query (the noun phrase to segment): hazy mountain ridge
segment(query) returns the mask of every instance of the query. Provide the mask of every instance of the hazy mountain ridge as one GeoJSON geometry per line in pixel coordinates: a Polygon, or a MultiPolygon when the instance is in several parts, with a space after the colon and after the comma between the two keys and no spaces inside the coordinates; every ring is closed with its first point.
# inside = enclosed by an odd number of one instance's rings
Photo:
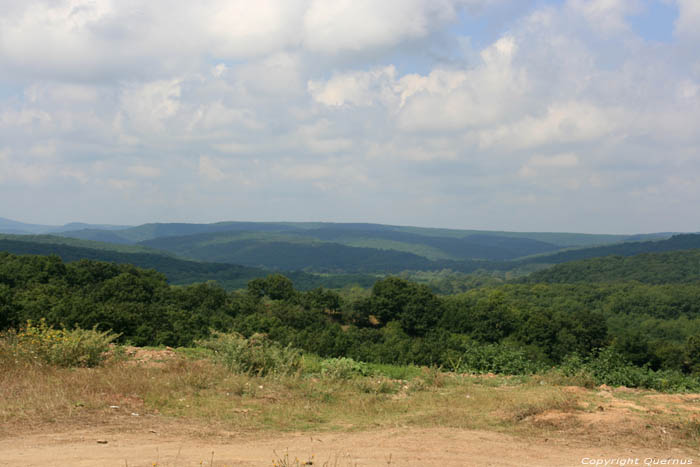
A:
{"type": "MultiPolygon", "coordinates": [[[[700,248],[700,242],[690,234],[676,236],[666,240],[657,240],[670,235],[665,233],[625,236],[561,233],[527,233],[423,228],[363,223],[271,222],[221,222],[213,224],[155,223],[125,228],[91,228],[56,233],[61,237],[14,239],[33,242],[57,243],[80,248],[111,250],[122,253],[175,255],[195,262],[224,263],[268,270],[293,271],[338,274],[393,274],[405,271],[437,271],[445,269],[466,273],[478,271],[515,271],[519,274],[551,264],[611,255],[629,256],[642,253],[700,248]],[[600,241],[603,245],[563,249],[562,245],[576,243],[583,244],[600,241]],[[651,237],[655,241],[641,241],[651,237]],[[610,245],[611,239],[619,242],[610,245]]],[[[4,220],[0,227],[16,229],[26,224],[4,220]]],[[[84,225],[73,223],[64,228],[84,225]]]]}
{"type": "Polygon", "coordinates": [[[86,229],[91,229],[103,231],[119,230],[131,228],[131,226],[112,225],[104,224],[89,224],[77,222],[71,222],[61,226],[57,226],[37,224],[26,223],[0,217],[0,233],[13,234],[41,234],[58,233],[76,231],[86,229]]]}
{"type": "MultiPolygon", "coordinates": [[[[547,232],[516,232],[462,229],[433,228],[365,223],[301,222],[259,222],[227,221],[207,224],[191,223],[150,223],[132,227],[121,228],[114,232],[126,242],[140,242],[156,238],[233,231],[305,233],[313,232],[346,232],[350,235],[356,235],[359,231],[377,234],[391,232],[431,237],[453,238],[462,239],[469,236],[480,235],[528,239],[555,245],[561,248],[598,245],[631,241],[638,241],[650,238],[668,238],[672,233],[661,233],[626,235],[606,234],[590,234],[547,232]]],[[[81,229],[70,231],[62,231],[63,235],[88,239],[97,233],[81,229]]]]}

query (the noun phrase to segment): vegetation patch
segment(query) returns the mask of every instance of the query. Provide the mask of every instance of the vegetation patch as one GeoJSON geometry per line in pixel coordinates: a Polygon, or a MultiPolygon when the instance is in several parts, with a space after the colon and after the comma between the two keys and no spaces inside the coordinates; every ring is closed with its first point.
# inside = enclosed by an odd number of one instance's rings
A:
{"type": "Polygon", "coordinates": [[[29,321],[17,331],[13,330],[6,331],[0,335],[0,362],[14,362],[28,364],[43,364],[64,367],[93,367],[102,364],[106,358],[111,345],[119,336],[108,331],[100,332],[95,329],[87,330],[78,328],[72,329],[54,329],[47,325],[45,320],[41,319],[37,324],[29,321]]]}

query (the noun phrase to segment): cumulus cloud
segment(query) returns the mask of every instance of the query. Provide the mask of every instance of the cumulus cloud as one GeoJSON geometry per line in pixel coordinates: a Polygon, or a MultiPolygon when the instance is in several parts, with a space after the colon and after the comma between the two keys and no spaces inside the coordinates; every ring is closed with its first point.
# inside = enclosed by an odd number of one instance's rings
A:
{"type": "Polygon", "coordinates": [[[208,156],[199,156],[199,174],[208,180],[217,182],[226,179],[226,175],[216,164],[215,160],[208,156]]]}
{"type": "Polygon", "coordinates": [[[357,51],[369,48],[393,46],[403,40],[423,37],[429,34],[431,30],[449,21],[453,21],[457,14],[456,2],[449,0],[434,0],[429,2],[421,0],[387,0],[380,2],[369,0],[340,0],[332,2],[321,0],[313,0],[304,15],[304,45],[311,50],[329,53],[334,53],[348,50],[357,51]]]}
{"type": "Polygon", "coordinates": [[[265,0],[260,2],[215,0],[175,4],[161,0],[34,0],[23,2],[0,0],[0,142],[0,197],[30,191],[38,207],[27,201],[0,215],[24,219],[23,212],[40,212],[48,223],[73,220],[62,204],[82,205],[95,222],[128,223],[156,220],[216,221],[224,218],[362,220],[408,224],[525,229],[574,229],[590,231],[696,230],[682,206],[699,200],[697,153],[700,149],[700,61],[695,47],[700,11],[696,0],[675,0],[678,10],[672,41],[652,45],[627,24],[629,17],[644,9],[645,1],[569,0],[558,3],[506,0],[394,0],[382,1],[265,0]],[[671,224],[651,227],[652,208],[664,212],[664,203],[672,203],[678,218],[662,217],[671,224]],[[85,198],[121,207],[108,213],[85,202],[85,198]],[[573,219],[568,213],[576,207],[589,218],[573,219]],[[630,207],[621,216],[615,205],[630,207]]]}
{"type": "Polygon", "coordinates": [[[120,98],[120,107],[119,122],[128,121],[128,125],[132,131],[143,132],[161,131],[165,129],[165,121],[176,114],[180,106],[181,82],[178,78],[173,80],[165,80],[129,85],[122,90],[120,98]]]}
{"type": "Polygon", "coordinates": [[[678,35],[685,39],[696,39],[700,38],[700,3],[693,0],[676,0],[679,8],[679,15],[675,24],[675,30],[678,35]]]}
{"type": "Polygon", "coordinates": [[[593,28],[605,33],[613,33],[625,31],[628,27],[625,18],[629,14],[640,11],[641,5],[640,0],[568,0],[567,6],[576,14],[581,14],[593,28]]]}

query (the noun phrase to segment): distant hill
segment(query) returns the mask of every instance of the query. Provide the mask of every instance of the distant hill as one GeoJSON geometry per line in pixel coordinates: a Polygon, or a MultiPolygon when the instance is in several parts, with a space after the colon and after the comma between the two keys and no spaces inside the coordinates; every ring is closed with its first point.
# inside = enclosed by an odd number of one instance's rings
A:
{"type": "Polygon", "coordinates": [[[534,257],[521,261],[522,264],[533,263],[558,264],[567,262],[599,257],[604,257],[612,255],[627,256],[631,256],[646,253],[655,253],[671,251],[686,250],[700,248],[700,234],[677,234],[668,239],[651,241],[637,242],[629,242],[611,245],[588,248],[575,249],[534,257]]]}
{"type": "MultiPolygon", "coordinates": [[[[405,271],[433,271],[445,269],[468,273],[478,270],[516,271],[520,274],[553,264],[613,254],[627,256],[647,252],[694,248],[688,245],[680,245],[677,239],[663,247],[664,243],[672,234],[666,233],[631,235],[605,235],[541,232],[505,232],[397,226],[366,223],[270,222],[223,222],[208,224],[174,223],[151,223],[134,227],[100,226],[73,223],[61,227],[39,226],[6,220],[0,220],[0,231],[24,232],[29,229],[59,229],[55,234],[67,238],[95,241],[112,245],[106,249],[119,251],[114,245],[146,247],[132,252],[163,252],[196,261],[236,264],[273,270],[339,274],[384,274],[405,271]]],[[[78,247],[99,248],[95,245],[74,244],[78,247]]]]}
{"type": "Polygon", "coordinates": [[[53,245],[64,245],[89,249],[106,250],[114,252],[129,253],[148,253],[160,255],[173,256],[172,254],[165,252],[148,248],[143,246],[127,244],[118,244],[89,240],[85,240],[55,235],[42,234],[32,235],[20,235],[0,234],[0,240],[8,240],[53,245]]]}
{"type": "Polygon", "coordinates": [[[95,229],[82,229],[80,230],[75,230],[59,232],[56,232],[56,234],[64,237],[84,240],[111,243],[113,244],[132,245],[136,243],[120,233],[122,231],[118,231],[95,229]]]}
{"type": "MultiPolygon", "coordinates": [[[[199,262],[180,259],[169,255],[151,251],[139,246],[110,245],[91,243],[92,247],[78,246],[85,241],[51,236],[36,236],[11,238],[7,236],[0,236],[0,250],[14,254],[49,255],[54,254],[69,262],[86,259],[125,264],[129,264],[148,269],[155,269],[166,275],[170,283],[177,285],[213,280],[230,290],[246,287],[247,283],[252,279],[269,275],[272,271],[232,264],[199,262]],[[73,245],[61,242],[73,242],[73,245]],[[119,250],[110,249],[112,246],[119,250]]],[[[370,275],[340,275],[324,277],[297,271],[293,271],[287,274],[301,291],[321,286],[332,288],[338,288],[355,283],[367,287],[372,285],[377,277],[370,275]]]]}
{"type": "Polygon", "coordinates": [[[221,232],[172,237],[161,237],[138,243],[143,246],[169,251],[188,258],[205,261],[228,262],[285,270],[306,269],[318,271],[370,271],[393,272],[409,269],[433,269],[437,267],[432,261],[477,259],[499,261],[512,259],[523,256],[559,250],[556,246],[535,240],[481,235],[474,235],[463,238],[432,237],[402,232],[381,230],[375,231],[332,228],[287,232],[221,232]]]}
{"type": "Polygon", "coordinates": [[[700,282],[700,248],[691,250],[671,251],[660,253],[644,253],[632,256],[608,256],[564,263],[533,273],[522,281],[531,283],[541,282],[548,283],[595,283],[625,281],[635,281],[651,284],[686,283],[700,282]]]}
{"type": "MultiPolygon", "coordinates": [[[[112,233],[121,239],[120,243],[135,243],[153,239],[209,233],[226,232],[300,232],[304,229],[290,223],[239,222],[219,222],[221,223],[203,224],[177,223],[151,223],[120,230],[112,233]]],[[[94,240],[98,240],[95,236],[101,235],[100,229],[81,229],[81,230],[61,232],[65,236],[94,240]]]]}
{"type": "Polygon", "coordinates": [[[11,234],[40,234],[57,233],[67,231],[73,231],[83,229],[98,229],[104,231],[124,229],[131,226],[124,226],[97,224],[74,223],[69,223],[62,226],[57,226],[34,224],[20,222],[4,218],[0,218],[0,233],[11,234]]]}
{"type": "Polygon", "coordinates": [[[165,274],[171,284],[183,284],[213,280],[217,280],[229,288],[238,288],[245,287],[248,281],[254,278],[267,276],[268,272],[253,268],[229,264],[211,264],[187,261],[156,253],[127,253],[102,249],[96,249],[72,246],[63,244],[0,239],[0,250],[15,254],[49,255],[54,254],[60,257],[67,262],[77,261],[83,259],[97,260],[122,264],[129,264],[148,269],[155,269],[165,274]]]}
{"type": "Polygon", "coordinates": [[[223,262],[288,271],[301,269],[317,272],[336,273],[341,272],[364,273],[389,273],[409,269],[428,269],[433,266],[433,262],[423,257],[406,252],[347,246],[339,244],[316,241],[306,238],[294,238],[284,237],[283,241],[274,236],[255,235],[256,238],[236,237],[217,237],[209,234],[191,236],[159,238],[138,244],[160,249],[198,260],[223,262]]]}
{"type": "MultiPolygon", "coordinates": [[[[583,247],[629,241],[635,241],[653,238],[667,238],[672,234],[611,235],[539,232],[511,232],[431,228],[362,223],[283,222],[221,222],[209,224],[174,223],[150,223],[113,232],[121,238],[121,242],[134,243],[159,238],[209,233],[234,232],[293,233],[308,236],[321,235],[357,237],[379,237],[384,239],[394,234],[408,234],[419,237],[433,237],[453,239],[464,239],[471,236],[493,236],[501,238],[529,239],[545,244],[554,245],[557,249],[571,247],[583,247]]],[[[100,240],[91,236],[99,234],[92,229],[76,229],[72,231],[64,231],[63,235],[80,238],[100,240]]]]}

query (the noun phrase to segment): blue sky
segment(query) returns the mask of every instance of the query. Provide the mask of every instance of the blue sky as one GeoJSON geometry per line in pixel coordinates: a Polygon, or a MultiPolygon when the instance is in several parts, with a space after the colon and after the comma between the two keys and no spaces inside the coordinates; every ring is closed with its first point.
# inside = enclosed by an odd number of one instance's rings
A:
{"type": "Polygon", "coordinates": [[[424,226],[510,230],[604,232],[699,231],[700,223],[700,47],[700,3],[696,0],[299,0],[212,0],[176,5],[164,0],[56,0],[0,1],[0,216],[35,223],[83,222],[125,224],[159,221],[211,222],[225,220],[361,221],[424,226]]]}

